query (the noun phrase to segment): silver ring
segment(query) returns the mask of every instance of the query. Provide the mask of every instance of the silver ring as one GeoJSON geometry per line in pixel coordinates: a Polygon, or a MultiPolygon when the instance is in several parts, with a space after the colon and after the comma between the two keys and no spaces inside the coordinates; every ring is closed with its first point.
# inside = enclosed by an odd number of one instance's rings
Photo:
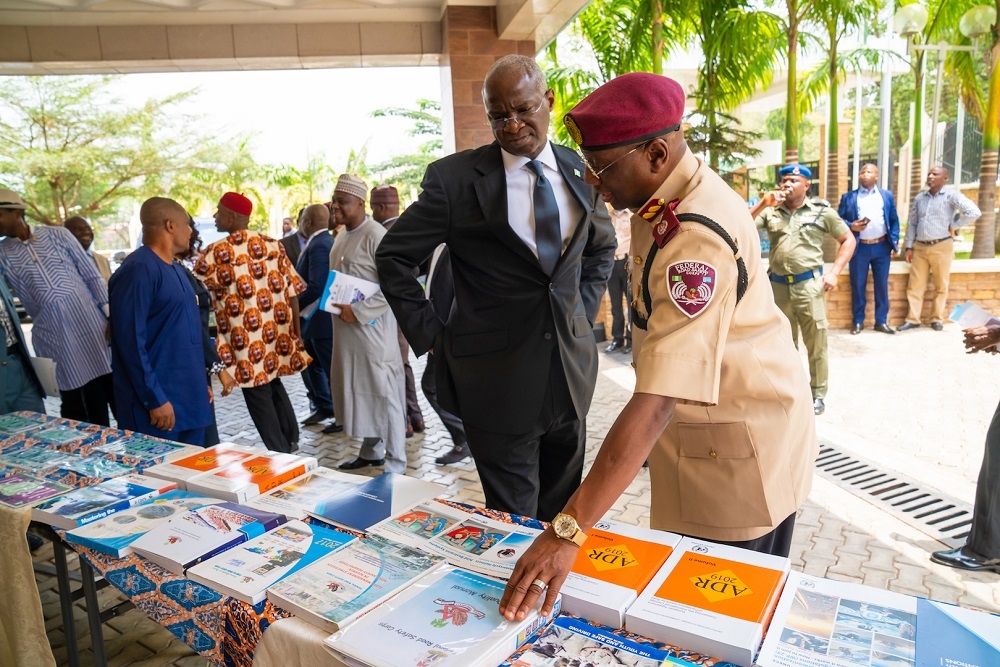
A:
{"type": "Polygon", "coordinates": [[[545,590],[546,586],[547,586],[545,582],[544,582],[539,579],[535,579],[532,583],[531,586],[535,586],[539,588],[541,590],[545,590]]]}

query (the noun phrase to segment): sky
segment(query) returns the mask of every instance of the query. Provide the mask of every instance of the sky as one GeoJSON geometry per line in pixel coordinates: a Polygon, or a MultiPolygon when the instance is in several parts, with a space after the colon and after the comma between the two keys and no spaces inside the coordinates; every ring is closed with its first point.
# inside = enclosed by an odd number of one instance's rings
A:
{"type": "Polygon", "coordinates": [[[151,97],[161,97],[195,88],[199,92],[182,107],[187,112],[199,115],[208,130],[222,138],[252,134],[251,150],[258,162],[305,167],[310,155],[325,154],[328,164],[337,170],[343,167],[351,150],[359,150],[367,141],[369,165],[396,155],[413,152],[424,139],[412,138],[405,134],[412,124],[404,119],[371,117],[371,111],[386,107],[416,108],[416,99],[423,98],[440,101],[440,69],[436,67],[408,67],[404,68],[383,68],[135,74],[123,75],[112,88],[122,100],[132,104],[139,104],[151,97]]]}

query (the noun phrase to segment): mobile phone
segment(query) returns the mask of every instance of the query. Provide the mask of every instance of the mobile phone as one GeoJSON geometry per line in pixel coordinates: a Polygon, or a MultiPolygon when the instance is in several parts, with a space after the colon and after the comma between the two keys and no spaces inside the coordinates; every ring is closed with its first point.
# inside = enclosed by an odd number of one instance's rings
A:
{"type": "Polygon", "coordinates": [[[863,217],[865,218],[861,218],[861,222],[866,225],[870,222],[870,219],[867,217],[863,217]]]}

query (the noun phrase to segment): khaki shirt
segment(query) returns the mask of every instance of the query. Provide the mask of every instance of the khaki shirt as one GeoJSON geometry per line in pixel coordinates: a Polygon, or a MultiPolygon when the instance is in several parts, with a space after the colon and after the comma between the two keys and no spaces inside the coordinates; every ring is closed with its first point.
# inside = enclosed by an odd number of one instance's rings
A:
{"type": "Polygon", "coordinates": [[[819,204],[809,198],[792,214],[783,204],[776,207],[767,208],[754,220],[758,229],[766,229],[770,238],[769,271],[781,275],[797,275],[814,269],[823,265],[822,242],[827,233],[837,240],[851,230],[830,205],[819,204]]]}
{"type": "MultiPolygon", "coordinates": [[[[775,305],[760,253],[759,239],[744,202],[706,164],[688,152],[650,201],[681,199],[675,213],[697,212],[718,222],[737,243],[749,274],[749,285],[741,302],[736,306],[737,263],[731,248],[710,228],[695,222],[681,222],[680,231],[658,250],[648,272],[648,289],[652,307],[645,332],[635,327],[633,337],[636,365],[636,392],[678,398],[676,413],[650,454],[652,498],[651,527],[709,539],[733,541],[753,540],[771,531],[797,509],[809,494],[818,447],[808,378],[793,345],[789,323],[775,305]]],[[[633,290],[639,315],[646,315],[641,292],[642,278],[660,216],[644,219],[645,206],[632,218],[633,290]]]]}

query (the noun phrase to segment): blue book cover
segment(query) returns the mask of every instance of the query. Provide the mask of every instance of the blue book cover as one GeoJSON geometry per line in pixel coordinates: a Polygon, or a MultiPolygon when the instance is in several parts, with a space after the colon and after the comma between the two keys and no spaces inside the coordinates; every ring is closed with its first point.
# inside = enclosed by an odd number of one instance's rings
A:
{"type": "Polygon", "coordinates": [[[917,604],[916,667],[995,667],[1000,664],[1000,616],[984,612],[966,609],[953,605],[919,598],[917,604]]]}
{"type": "Polygon", "coordinates": [[[189,510],[152,529],[134,541],[131,546],[135,553],[177,574],[183,574],[186,569],[240,544],[256,537],[285,523],[286,519],[283,515],[254,509],[233,503],[224,502],[189,510]]]}
{"type": "Polygon", "coordinates": [[[498,606],[505,587],[504,582],[453,568],[449,568],[419,581],[397,597],[383,604],[345,629],[325,640],[326,645],[348,658],[375,667],[419,667],[425,665],[440,667],[493,667],[501,662],[527,640],[547,619],[539,616],[536,609],[523,621],[508,622],[499,612],[498,606]]]}
{"type": "Polygon", "coordinates": [[[70,529],[97,521],[125,509],[177,487],[175,483],[135,474],[109,480],[96,485],[77,489],[39,504],[32,508],[32,519],[59,528],[70,529]]]}
{"type": "Polygon", "coordinates": [[[357,538],[352,535],[316,525],[311,525],[295,519],[252,540],[234,547],[189,569],[185,576],[249,604],[257,604],[265,598],[267,589],[292,573],[341,548],[357,538]]]}
{"type": "Polygon", "coordinates": [[[372,526],[418,503],[430,500],[445,490],[442,485],[392,473],[385,473],[319,504],[309,514],[326,522],[356,530],[366,531],[372,526]]]}
{"type": "Polygon", "coordinates": [[[184,512],[211,504],[220,504],[220,500],[179,490],[172,490],[134,507],[124,510],[104,519],[68,531],[65,536],[66,541],[115,557],[120,558],[131,553],[131,544],[147,532],[184,512]]]}

